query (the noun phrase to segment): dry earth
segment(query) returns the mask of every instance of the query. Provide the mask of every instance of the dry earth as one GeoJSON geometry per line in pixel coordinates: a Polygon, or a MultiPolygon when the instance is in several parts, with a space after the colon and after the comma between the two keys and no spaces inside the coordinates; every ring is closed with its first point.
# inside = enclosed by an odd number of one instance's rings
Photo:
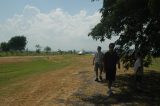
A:
{"type": "MultiPolygon", "coordinates": [[[[11,91],[9,95],[0,96],[0,106],[104,106],[112,104],[114,106],[119,105],[123,106],[127,105],[122,103],[124,102],[117,102],[117,100],[111,97],[107,97],[107,84],[102,82],[95,82],[94,79],[93,67],[91,63],[92,63],[92,58],[90,57],[81,56],[78,60],[77,63],[75,63],[67,67],[60,70],[54,71],[50,71],[39,75],[35,75],[32,77],[18,82],[9,86],[5,87],[0,87],[0,90],[4,90],[11,91]]],[[[113,91],[115,94],[121,92],[115,84],[113,91]]],[[[124,74],[123,68],[122,70],[118,70],[118,75],[124,74]]],[[[18,60],[16,61],[24,61],[21,57],[16,59],[18,60]]],[[[0,62],[7,62],[7,60],[5,59],[1,59],[0,62]]],[[[11,60],[9,57],[8,61],[11,62],[11,60]]],[[[27,59],[30,59],[30,57],[26,57],[27,59]]],[[[125,72],[125,74],[129,73],[131,72],[125,72]]]]}

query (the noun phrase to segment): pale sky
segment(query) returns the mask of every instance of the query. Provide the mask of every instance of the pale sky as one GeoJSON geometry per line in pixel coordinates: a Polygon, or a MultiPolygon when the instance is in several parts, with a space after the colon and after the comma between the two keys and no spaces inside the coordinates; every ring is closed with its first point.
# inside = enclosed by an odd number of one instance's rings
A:
{"type": "Polygon", "coordinates": [[[26,47],[30,50],[35,50],[35,45],[38,44],[44,48],[44,47],[49,46],[54,50],[60,49],[63,50],[74,50],[72,49],[79,50],[96,50],[97,46],[102,46],[102,50],[104,50],[108,49],[108,45],[110,42],[114,42],[116,38],[114,38],[111,40],[106,40],[103,44],[98,41],[93,40],[92,37],[88,37],[88,34],[95,25],[100,22],[101,16],[99,12],[99,10],[102,6],[102,0],[95,2],[91,2],[91,0],[0,0],[0,42],[8,41],[11,37],[18,35],[23,35],[27,37],[27,39],[28,43],[26,47]]]}

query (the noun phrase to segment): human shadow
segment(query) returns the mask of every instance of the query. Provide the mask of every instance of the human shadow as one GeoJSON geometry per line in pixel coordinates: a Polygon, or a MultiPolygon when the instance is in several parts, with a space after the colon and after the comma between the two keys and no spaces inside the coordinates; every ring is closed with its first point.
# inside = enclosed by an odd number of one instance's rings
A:
{"type": "Polygon", "coordinates": [[[117,79],[113,86],[113,89],[118,89],[118,91],[114,91],[116,92],[111,96],[109,97],[108,98],[106,94],[102,95],[93,95],[89,97],[85,97],[81,98],[84,102],[91,103],[95,105],[96,106],[107,106],[115,104],[129,105],[137,105],[152,106],[156,106],[160,105],[160,73],[157,72],[159,71],[150,70],[146,70],[146,71],[143,78],[143,82],[141,88],[142,89],[137,89],[137,87],[135,85],[135,81],[134,76],[130,74],[126,74],[117,76],[117,79]]]}

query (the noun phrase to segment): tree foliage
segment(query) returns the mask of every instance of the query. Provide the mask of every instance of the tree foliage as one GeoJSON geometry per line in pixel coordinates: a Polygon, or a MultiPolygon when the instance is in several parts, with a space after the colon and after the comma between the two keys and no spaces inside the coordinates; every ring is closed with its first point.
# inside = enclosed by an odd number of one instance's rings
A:
{"type": "Polygon", "coordinates": [[[4,42],[3,41],[0,45],[0,49],[5,52],[9,51],[9,47],[8,43],[4,42]]]}
{"type": "Polygon", "coordinates": [[[46,52],[47,53],[51,52],[51,47],[47,46],[44,48],[45,53],[46,52]]]}
{"type": "Polygon", "coordinates": [[[36,46],[35,44],[36,50],[36,52],[39,53],[41,52],[41,48],[42,48],[38,43],[36,46]]]}
{"type": "Polygon", "coordinates": [[[102,9],[99,11],[102,13],[102,17],[100,23],[97,24],[88,35],[94,37],[92,38],[101,41],[105,41],[105,38],[110,39],[114,36],[119,36],[119,39],[115,42],[117,46],[118,44],[117,50],[119,50],[120,54],[123,58],[122,59],[124,63],[128,63],[130,66],[132,62],[133,63],[134,54],[138,51],[140,51],[143,55],[143,56],[146,61],[144,62],[146,66],[150,64],[151,60],[150,55],[151,57],[151,53],[154,56],[159,56],[160,54],[160,0],[104,0],[102,9]]]}
{"type": "Polygon", "coordinates": [[[15,51],[19,50],[20,51],[24,50],[27,43],[26,37],[24,36],[14,36],[16,37],[12,37],[9,41],[8,43],[10,50],[15,50],[15,51]]]}

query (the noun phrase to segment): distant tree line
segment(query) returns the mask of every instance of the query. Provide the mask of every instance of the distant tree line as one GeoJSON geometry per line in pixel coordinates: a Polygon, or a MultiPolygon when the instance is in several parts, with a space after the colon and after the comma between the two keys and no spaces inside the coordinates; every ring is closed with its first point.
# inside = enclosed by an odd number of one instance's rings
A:
{"type": "MultiPolygon", "coordinates": [[[[25,51],[25,48],[27,43],[27,38],[24,36],[15,36],[11,38],[8,42],[4,42],[0,43],[0,50],[4,52],[13,51],[25,51]]],[[[41,52],[41,48],[43,48],[38,44],[34,46],[36,47],[36,53],[40,53],[41,52]]],[[[44,52],[47,53],[51,52],[51,47],[47,46],[44,48],[44,52]]],[[[28,50],[29,49],[26,50],[27,52],[28,50]]]]}
{"type": "MultiPolygon", "coordinates": [[[[34,46],[36,47],[36,53],[40,53],[41,52],[41,48],[43,48],[38,44],[34,46]]],[[[51,47],[47,46],[44,48],[44,52],[46,53],[50,53],[51,51],[51,47]]]]}
{"type": "Polygon", "coordinates": [[[27,44],[27,40],[25,36],[15,36],[11,38],[8,42],[4,42],[0,43],[0,50],[5,52],[10,51],[21,51],[25,50],[26,44],[27,44]]]}
{"type": "Polygon", "coordinates": [[[8,42],[1,42],[0,45],[0,57],[3,56],[18,55],[22,56],[21,55],[23,56],[28,55],[57,55],[72,54],[76,54],[77,52],[76,50],[72,50],[64,51],[59,49],[56,51],[52,51],[51,47],[47,46],[45,46],[42,50],[42,46],[38,44],[35,45],[35,51],[30,50],[29,51],[27,47],[26,49],[26,46],[27,42],[28,44],[27,39],[25,36],[16,36],[12,37],[8,42]]]}

